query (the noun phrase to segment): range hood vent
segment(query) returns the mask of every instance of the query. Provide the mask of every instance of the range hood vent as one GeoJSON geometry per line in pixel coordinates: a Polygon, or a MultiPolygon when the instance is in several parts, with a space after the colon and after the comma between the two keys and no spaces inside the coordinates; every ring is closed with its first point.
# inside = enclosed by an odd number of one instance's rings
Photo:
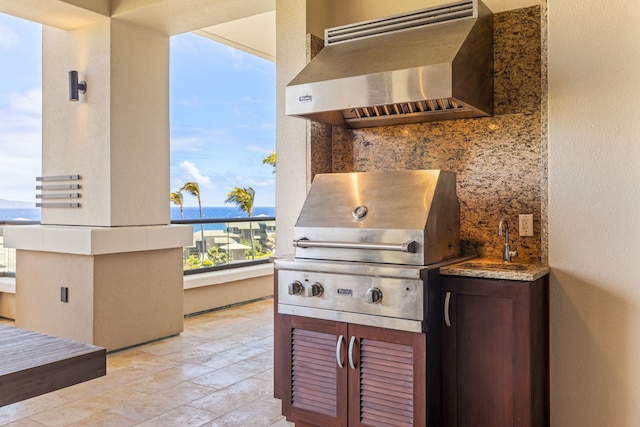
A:
{"type": "Polygon", "coordinates": [[[461,118],[490,116],[493,112],[493,24],[491,11],[479,0],[465,0],[445,5],[379,19],[332,28],[325,30],[325,47],[286,87],[286,114],[345,127],[358,128],[461,118]]]}
{"type": "Polygon", "coordinates": [[[325,30],[325,46],[351,41],[373,36],[420,27],[430,26],[436,24],[449,21],[453,21],[463,18],[473,18],[474,14],[473,5],[473,1],[463,1],[450,5],[431,8],[415,12],[359,23],[328,29],[325,30]]]}

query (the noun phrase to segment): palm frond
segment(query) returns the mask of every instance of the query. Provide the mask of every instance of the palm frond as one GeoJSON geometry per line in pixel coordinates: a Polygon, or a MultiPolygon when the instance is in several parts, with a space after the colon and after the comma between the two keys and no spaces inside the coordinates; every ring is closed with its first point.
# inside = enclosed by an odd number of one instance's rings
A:
{"type": "Polygon", "coordinates": [[[238,208],[247,213],[250,218],[252,213],[255,195],[255,190],[250,187],[242,188],[238,187],[234,187],[232,191],[228,193],[225,203],[231,203],[235,204],[238,208]]]}

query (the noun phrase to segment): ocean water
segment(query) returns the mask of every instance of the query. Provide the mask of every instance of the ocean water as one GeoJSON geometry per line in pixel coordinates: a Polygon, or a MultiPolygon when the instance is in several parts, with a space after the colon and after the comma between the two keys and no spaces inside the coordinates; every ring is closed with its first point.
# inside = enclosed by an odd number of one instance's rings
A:
{"type": "Polygon", "coordinates": [[[13,220],[19,220],[40,221],[41,218],[40,213],[40,208],[34,208],[4,208],[0,209],[0,221],[13,220]]]}
{"type": "MultiPolygon", "coordinates": [[[[236,207],[226,206],[228,207],[202,207],[202,217],[206,219],[216,219],[221,218],[225,219],[230,218],[243,218],[248,217],[246,213],[236,207]]],[[[263,216],[275,217],[275,207],[254,207],[252,213],[254,217],[262,215],[263,216]]],[[[199,212],[198,207],[184,207],[184,219],[199,219],[199,212]]],[[[178,207],[171,207],[171,219],[181,219],[180,211],[178,207]]]]}
{"type": "MultiPolygon", "coordinates": [[[[7,220],[20,220],[41,221],[40,208],[7,208],[5,209],[0,209],[0,221],[7,220]]],[[[214,219],[221,218],[225,219],[230,218],[242,218],[247,217],[246,213],[235,207],[229,206],[221,207],[202,207],[203,218],[210,219],[214,219]]],[[[253,212],[254,217],[261,215],[273,217],[275,214],[275,207],[254,207],[253,212]]],[[[184,207],[184,219],[199,219],[199,211],[198,207],[184,207]]],[[[171,220],[183,218],[178,207],[171,207],[171,220]]]]}

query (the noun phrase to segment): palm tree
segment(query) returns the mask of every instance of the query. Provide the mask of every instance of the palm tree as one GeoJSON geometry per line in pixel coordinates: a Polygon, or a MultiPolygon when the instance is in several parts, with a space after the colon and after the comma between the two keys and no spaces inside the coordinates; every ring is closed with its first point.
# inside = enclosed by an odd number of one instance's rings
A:
{"type": "MultiPolygon", "coordinates": [[[[247,213],[248,217],[252,217],[252,213],[254,201],[255,191],[252,187],[243,188],[235,187],[232,191],[228,193],[225,203],[233,203],[243,211],[247,213]]],[[[252,228],[252,222],[249,220],[252,259],[255,259],[255,252],[253,235],[252,228]]]]}
{"type": "Polygon", "coordinates": [[[265,157],[262,161],[263,164],[268,164],[272,166],[273,168],[272,173],[276,174],[276,155],[275,151],[274,151],[269,154],[269,156],[265,157]]]}
{"type": "Polygon", "coordinates": [[[183,197],[181,192],[179,191],[174,191],[176,192],[171,192],[170,197],[171,202],[178,206],[180,210],[182,219],[184,219],[183,204],[183,197]]]}
{"type": "Polygon", "coordinates": [[[225,203],[234,203],[238,208],[247,213],[249,217],[252,217],[252,213],[255,193],[254,189],[250,187],[244,188],[235,187],[232,191],[228,193],[225,203]]]}
{"type": "MultiPolygon", "coordinates": [[[[186,182],[180,189],[180,191],[185,191],[190,194],[196,197],[198,202],[200,219],[202,219],[202,210],[200,193],[199,184],[196,182],[186,182]]],[[[201,257],[204,259],[206,252],[206,242],[204,238],[204,234],[203,227],[202,223],[200,224],[201,238],[202,243],[201,248],[201,257]]]]}

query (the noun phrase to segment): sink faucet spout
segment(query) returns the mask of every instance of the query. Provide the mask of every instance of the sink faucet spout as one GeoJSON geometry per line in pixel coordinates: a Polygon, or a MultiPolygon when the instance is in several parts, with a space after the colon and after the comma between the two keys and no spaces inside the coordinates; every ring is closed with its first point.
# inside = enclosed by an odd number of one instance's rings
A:
{"type": "Polygon", "coordinates": [[[507,262],[511,262],[512,257],[517,257],[517,249],[514,244],[513,250],[511,250],[509,239],[509,232],[508,223],[506,218],[502,218],[499,223],[498,234],[500,236],[504,236],[505,240],[502,253],[502,259],[507,262]]]}

